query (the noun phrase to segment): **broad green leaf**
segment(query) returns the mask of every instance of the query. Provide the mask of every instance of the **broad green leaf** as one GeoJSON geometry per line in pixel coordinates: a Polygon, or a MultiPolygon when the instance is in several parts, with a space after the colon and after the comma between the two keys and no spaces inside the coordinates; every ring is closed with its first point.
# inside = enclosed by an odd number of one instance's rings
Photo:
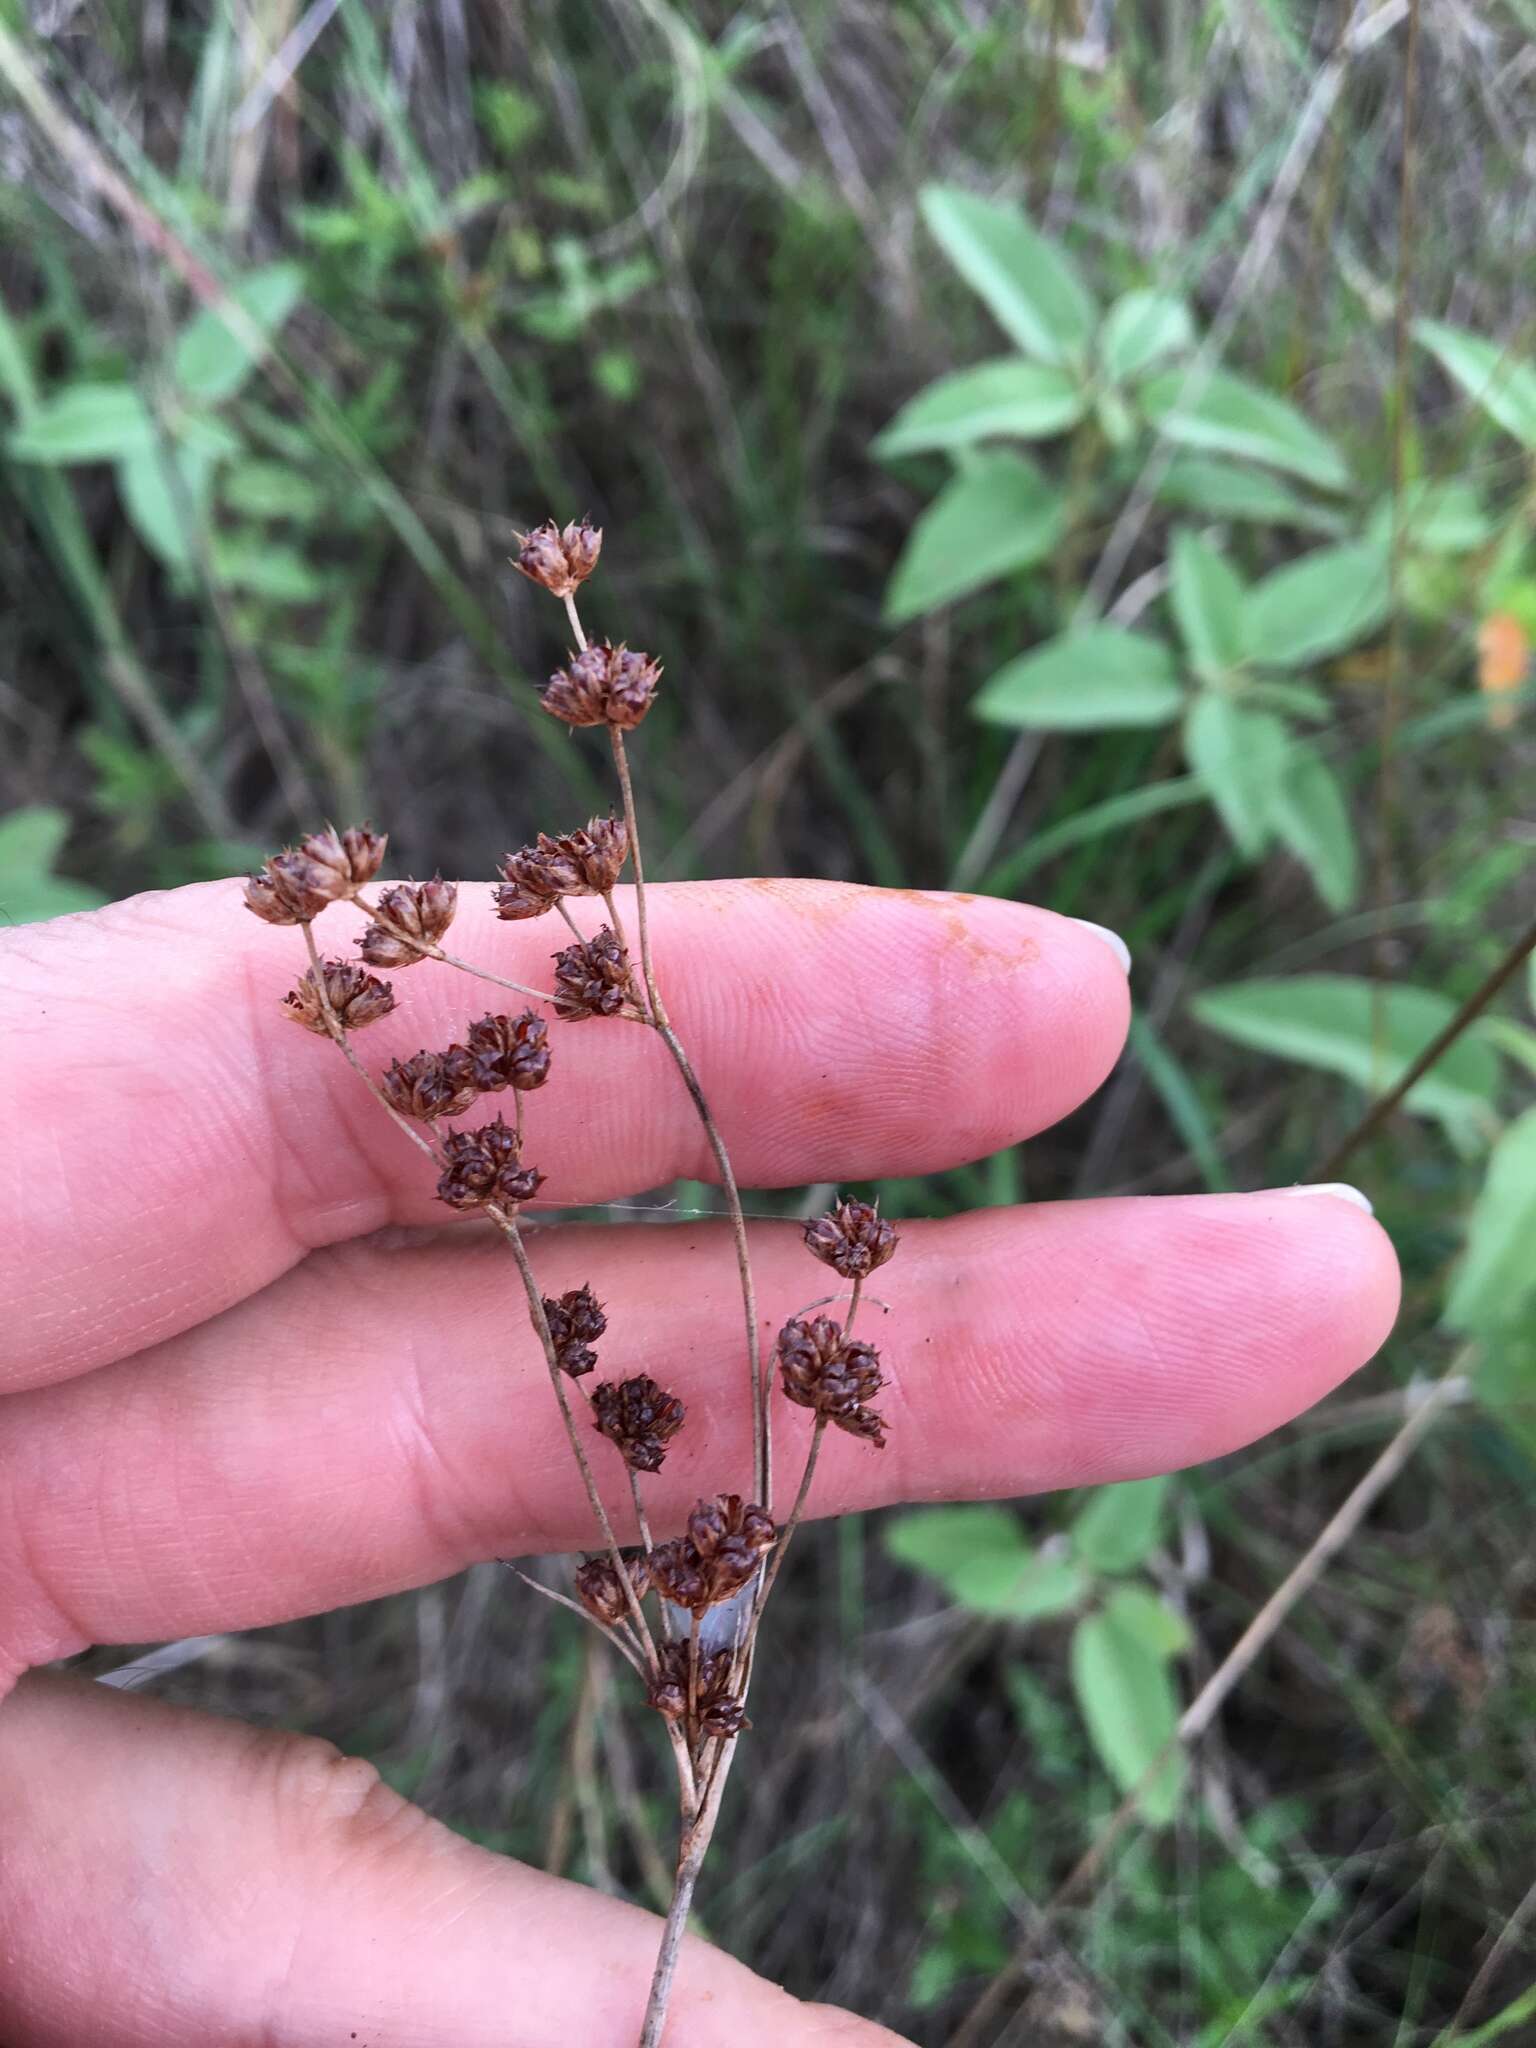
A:
{"type": "Polygon", "coordinates": [[[885,615],[889,623],[902,623],[951,602],[999,578],[1036,563],[1049,554],[1061,531],[1062,511],[1060,495],[1031,461],[1011,451],[991,450],[978,455],[961,473],[957,474],[916,522],[894,571],[886,594],[885,615]]]}
{"type": "Polygon", "coordinates": [[[1155,638],[1104,624],[1060,637],[1008,663],[988,680],[972,703],[973,714],[987,722],[1011,727],[1067,731],[1155,725],[1175,717],[1183,699],[1169,650],[1155,638]]]}
{"type": "Polygon", "coordinates": [[[1000,1506],[976,1505],[922,1510],[900,1516],[886,1530],[886,1547],[893,1557],[940,1579],[955,1600],[981,1614],[1024,1621],[1066,1612],[1081,1601],[1088,1587],[1082,1572],[1066,1558],[1037,1556],[1026,1540],[1016,1516],[1000,1506]]]}
{"type": "Polygon", "coordinates": [[[1336,446],[1287,401],[1230,372],[1214,371],[1202,382],[1179,369],[1159,374],[1140,387],[1140,399],[1149,420],[1169,439],[1181,445],[1260,461],[1329,489],[1345,489],[1350,481],[1346,465],[1336,446]],[[1191,384],[1190,396],[1183,400],[1185,381],[1191,384]]]}
{"type": "Polygon", "coordinates": [[[1080,1605],[1088,1593],[1088,1579],[1081,1569],[1068,1559],[1054,1556],[1028,1556],[1021,1564],[997,1556],[978,1557],[951,1570],[945,1580],[956,1601],[980,1614],[1023,1622],[1056,1617],[1080,1605]]]}
{"type": "Polygon", "coordinates": [[[1536,1293],[1536,1111],[1533,1107],[1508,1126],[1492,1150],[1483,1186],[1469,1218],[1466,1252],[1454,1279],[1445,1313],[1446,1324],[1459,1331],[1476,1332],[1508,1326],[1524,1314],[1536,1293]]]}
{"type": "MultiPolygon", "coordinates": [[[[1364,978],[1319,974],[1229,984],[1197,996],[1190,1007],[1199,1022],[1250,1048],[1340,1075],[1373,1094],[1385,1092],[1454,1015],[1454,1002],[1437,991],[1399,984],[1379,986],[1364,978]]],[[[1489,1128],[1499,1080],[1499,1064],[1492,1049],[1471,1036],[1459,1039],[1407,1095],[1404,1108],[1439,1121],[1458,1140],[1489,1128]]]]}
{"type": "MultiPolygon", "coordinates": [[[[1074,1629],[1070,1651],[1073,1685],[1094,1749],[1122,1793],[1137,1789],[1178,1729],[1178,1702],[1167,1658],[1149,1646],[1139,1628],[1113,1600],[1101,1611],[1084,1618],[1074,1629]]],[[[1184,1776],[1184,1758],[1176,1749],[1141,1794],[1141,1812],[1151,1825],[1165,1825],[1176,1812],[1184,1776]]]]}
{"type": "Polygon", "coordinates": [[[1493,420],[1528,448],[1536,449],[1536,366],[1489,340],[1434,320],[1419,320],[1414,327],[1417,339],[1433,354],[1445,370],[1493,420]]]}
{"type": "Polygon", "coordinates": [[[1257,662],[1278,667],[1304,666],[1350,646],[1376,630],[1386,618],[1390,603],[1389,566],[1387,553],[1369,541],[1319,549],[1273,572],[1250,590],[1244,621],[1247,653],[1257,662]]]}
{"type": "Polygon", "coordinates": [[[52,806],[27,806],[0,817],[0,927],[42,921],[49,918],[98,907],[106,900],[99,891],[50,873],[70,828],[65,812],[52,806]]]}
{"type": "Polygon", "coordinates": [[[1105,317],[1099,339],[1100,359],[1111,378],[1121,383],[1142,375],[1167,356],[1191,349],[1196,339],[1194,321],[1187,303],[1184,299],[1150,290],[1132,290],[1115,301],[1105,317]]]}
{"type": "Polygon", "coordinates": [[[1335,707],[1322,692],[1308,685],[1266,676],[1245,679],[1241,694],[1243,705],[1253,708],[1274,710],[1284,714],[1316,721],[1327,721],[1333,719],[1335,707]]]}
{"type": "Polygon", "coordinates": [[[1105,1606],[1118,1625],[1139,1639],[1150,1652],[1162,1658],[1174,1658],[1187,1652],[1193,1644],[1193,1635],[1187,1620],[1163,1597],[1141,1581],[1118,1586],[1109,1594],[1105,1606]]]}
{"type": "Polygon", "coordinates": [[[1170,603],[1192,667],[1203,681],[1214,682],[1240,663],[1244,653],[1243,634],[1244,584],[1230,562],[1199,535],[1185,529],[1174,535],[1170,559],[1170,603]]]}
{"type": "Polygon", "coordinates": [[[1214,518],[1241,520],[1333,534],[1344,531],[1344,523],[1337,513],[1308,503],[1270,473],[1198,455],[1175,456],[1157,484],[1157,495],[1161,501],[1214,518]]]}
{"type": "Polygon", "coordinates": [[[1390,495],[1377,501],[1368,519],[1365,536],[1384,551],[1390,551],[1395,530],[1401,529],[1407,548],[1433,554],[1468,553],[1485,545],[1495,532],[1494,523],[1484,508],[1475,487],[1465,479],[1451,478],[1442,480],[1419,479],[1409,483],[1400,495],[1396,515],[1390,495]]]}
{"type": "Polygon", "coordinates": [[[1482,1359],[1475,1380],[1477,1397],[1536,1466],[1536,1332],[1529,1319],[1517,1325],[1479,1330],[1482,1359]]]}
{"type": "Polygon", "coordinates": [[[1016,1567],[1028,1562],[1032,1554],[1016,1515],[1000,1505],[978,1504],[927,1508],[901,1514],[885,1526],[884,1539],[887,1552],[902,1563],[943,1578],[979,1557],[1000,1558],[1016,1567]]]}
{"type": "Polygon", "coordinates": [[[210,466],[206,458],[192,448],[152,446],[117,463],[117,478],[125,509],[145,546],[169,567],[184,574],[190,572],[194,560],[193,535],[199,521],[205,515],[210,466]]]}
{"type": "Polygon", "coordinates": [[[1246,709],[1225,695],[1207,690],[1196,698],[1185,721],[1184,746],[1189,765],[1201,778],[1235,843],[1250,857],[1256,857],[1268,842],[1273,827],[1273,797],[1288,760],[1290,739],[1285,727],[1270,713],[1246,709]]]}
{"type": "Polygon", "coordinates": [[[318,485],[301,471],[274,460],[251,460],[232,468],[222,479],[221,496],[232,510],[251,518],[308,522],[319,516],[324,504],[324,495],[318,485]]]}
{"type": "Polygon", "coordinates": [[[214,565],[220,579],[234,587],[279,603],[309,603],[325,595],[326,583],[295,549],[273,542],[265,535],[241,533],[218,537],[214,543],[214,565]]]}
{"type": "Polygon", "coordinates": [[[1070,1540],[1076,1555],[1097,1572],[1120,1573],[1142,1563],[1157,1543],[1168,1485],[1166,1476],[1103,1486],[1096,1489],[1070,1526],[1070,1540]]]}
{"type": "Polygon", "coordinates": [[[1277,835],[1310,872],[1321,898],[1332,911],[1341,912],[1353,905],[1358,887],[1358,860],[1353,825],[1344,793],[1336,775],[1311,745],[1292,744],[1289,762],[1275,789],[1271,815],[1277,835]]]}
{"type": "Polygon", "coordinates": [[[1062,432],[1082,417],[1086,400],[1075,378],[1062,368],[1008,356],[938,380],[906,405],[874,443],[874,452],[883,458],[969,446],[985,439],[999,437],[1042,438],[1062,432]]]}
{"type": "Polygon", "coordinates": [[[173,376],[184,394],[207,403],[222,403],[237,394],[262,354],[298,303],[303,289],[303,273],[294,264],[278,263],[254,272],[238,282],[226,296],[245,318],[227,326],[218,308],[207,308],[195,316],[178,338],[173,359],[173,376]]]}
{"type": "Polygon", "coordinates": [[[59,466],[109,460],[139,452],[155,443],[154,421],[139,395],[130,385],[81,383],[68,387],[36,408],[24,425],[7,438],[6,451],[18,460],[59,466]]]}
{"type": "Polygon", "coordinates": [[[1006,333],[1028,353],[1052,364],[1075,364],[1085,360],[1096,316],[1095,304],[1063,251],[1036,231],[1016,204],[985,199],[954,187],[932,185],[925,188],[920,202],[927,226],[958,273],[983,300],[1006,333]]]}

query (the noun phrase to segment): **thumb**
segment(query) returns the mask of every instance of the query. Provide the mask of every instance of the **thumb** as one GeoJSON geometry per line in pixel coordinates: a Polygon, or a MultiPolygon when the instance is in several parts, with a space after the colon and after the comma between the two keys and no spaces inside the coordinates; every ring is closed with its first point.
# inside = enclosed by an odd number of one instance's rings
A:
{"type": "MultiPolygon", "coordinates": [[[[12,2048],[205,2048],[209,2041],[306,2048],[319,2041],[387,2048],[635,2048],[661,1925],[651,1914],[519,1866],[461,1839],[389,1790],[371,1767],[311,1738],[275,1735],[72,1679],[32,1676],[0,1707],[0,1775],[10,1807],[0,1877],[0,2037],[12,2048]]],[[[666,2048],[739,2048],[743,2042],[773,2042],[777,2048],[891,2048],[897,2037],[845,2014],[802,2004],[705,1943],[690,1939],[682,1948],[666,2048]]]]}

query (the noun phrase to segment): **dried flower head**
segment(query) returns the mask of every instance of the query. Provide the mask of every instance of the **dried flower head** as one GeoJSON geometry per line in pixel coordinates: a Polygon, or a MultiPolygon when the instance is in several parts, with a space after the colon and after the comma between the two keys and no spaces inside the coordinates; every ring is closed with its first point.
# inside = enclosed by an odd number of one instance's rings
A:
{"type": "Polygon", "coordinates": [[[553,908],[562,897],[603,894],[615,886],[628,854],[628,834],[622,819],[592,819],[584,829],[556,837],[541,833],[535,842],[506,856],[501,867],[503,882],[493,891],[499,918],[512,921],[540,916],[553,908]]]}
{"type": "Polygon", "coordinates": [[[634,1376],[618,1382],[602,1382],[593,1389],[592,1404],[595,1427],[617,1447],[631,1471],[658,1472],[664,1461],[666,1446],[682,1427],[686,1415],[682,1402],[647,1376],[634,1376]]]}
{"type": "MultiPolygon", "coordinates": [[[[389,1013],[396,1006],[391,987],[354,962],[331,959],[322,962],[324,995],[337,1022],[346,1030],[358,1030],[389,1013]]],[[[318,1035],[329,1034],[317,971],[312,966],[283,1000],[284,1013],[318,1035]]]]}
{"type": "MultiPolygon", "coordinates": [[[[696,1705],[696,1733],[707,1737],[730,1739],[751,1726],[731,1684],[731,1653],[726,1649],[699,1655],[693,1691],[696,1705]]],[[[658,1666],[648,1689],[648,1704],[670,1720],[681,1722],[689,1718],[689,1645],[682,1641],[660,1646],[658,1666]]]]}
{"type": "Polygon", "coordinates": [[[604,641],[595,641],[569,658],[566,668],[554,672],[540,690],[543,708],[570,725],[581,727],[604,724],[630,730],[641,722],[653,702],[662,670],[649,655],[604,641]]]}
{"type": "Polygon", "coordinates": [[[689,1518],[687,1534],[654,1547],[649,1560],[652,1581],[663,1597],[697,1615],[733,1597],[753,1577],[762,1556],[777,1540],[776,1526],[766,1510],[735,1495],[722,1495],[698,1502],[689,1518]]]}
{"type": "Polygon", "coordinates": [[[553,519],[545,522],[528,533],[517,536],[520,550],[513,563],[522,573],[561,599],[570,595],[594,572],[602,545],[602,531],[584,519],[559,529],[553,519]]]}
{"type": "Polygon", "coordinates": [[[778,1351],[784,1392],[791,1402],[810,1409],[838,1427],[883,1449],[885,1440],[883,1419],[867,1406],[885,1384],[876,1350],[864,1340],[845,1337],[841,1325],[827,1317],[789,1320],[779,1334],[778,1351]]]}
{"type": "Polygon", "coordinates": [[[604,926],[589,940],[574,944],[555,955],[554,997],[558,1017],[570,1021],[617,1013],[632,991],[630,963],[626,952],[610,928],[604,926]]]}
{"type": "Polygon", "coordinates": [[[805,1224],[804,1242],[813,1255],[850,1280],[862,1279],[892,1258],[898,1238],[893,1227],[879,1216],[878,1206],[857,1200],[839,1201],[831,1211],[805,1224]]]}
{"type": "Polygon", "coordinates": [[[382,863],[387,846],[387,835],[377,834],[365,826],[349,828],[339,835],[331,826],[306,838],[296,851],[323,876],[322,891],[332,900],[342,899],[374,878],[382,863]]]}
{"type": "Polygon", "coordinates": [[[506,921],[521,921],[542,915],[553,909],[564,893],[551,857],[554,842],[541,833],[538,841],[505,856],[500,871],[504,880],[492,890],[498,917],[506,921]]]}
{"type": "MultiPolygon", "coordinates": [[[[587,1558],[575,1573],[576,1593],[583,1606],[595,1619],[610,1626],[626,1618],[630,1610],[618,1569],[607,1554],[587,1558]]],[[[621,1553],[621,1563],[637,1602],[644,1600],[650,1584],[648,1566],[642,1553],[621,1553]]]]}
{"type": "Polygon", "coordinates": [[[573,1378],[579,1378],[594,1369],[598,1359],[593,1346],[607,1329],[606,1315],[588,1285],[584,1285],[555,1299],[543,1297],[542,1305],[560,1368],[573,1378]]]}
{"type": "Polygon", "coordinates": [[[443,1059],[454,1079],[463,1079],[481,1092],[498,1092],[509,1087],[525,1092],[541,1087],[549,1075],[550,1057],[547,1020],[530,1010],[515,1018],[488,1014],[469,1026],[466,1045],[451,1047],[443,1059]]]}
{"type": "Polygon", "coordinates": [[[456,911],[457,885],[438,876],[425,883],[406,882],[385,889],[378,898],[380,921],[369,924],[359,943],[363,959],[373,966],[398,968],[414,964],[448,930],[456,911]]]}
{"type": "Polygon", "coordinates": [[[489,1203],[513,1205],[531,1198],[545,1177],[535,1169],[522,1166],[517,1135],[501,1118],[476,1130],[448,1133],[441,1145],[446,1169],[437,1184],[438,1198],[457,1210],[471,1210],[489,1203]]]}
{"type": "Polygon", "coordinates": [[[473,1105],[479,1092],[475,1084],[450,1070],[445,1054],[422,1050],[407,1061],[393,1060],[381,1079],[380,1086],[387,1101],[400,1115],[425,1120],[459,1116],[473,1105]]]}
{"type": "Polygon", "coordinates": [[[289,849],[267,859],[261,872],[247,882],[244,895],[245,906],[264,921],[278,926],[310,922],[332,898],[324,871],[299,851],[289,849]]]}

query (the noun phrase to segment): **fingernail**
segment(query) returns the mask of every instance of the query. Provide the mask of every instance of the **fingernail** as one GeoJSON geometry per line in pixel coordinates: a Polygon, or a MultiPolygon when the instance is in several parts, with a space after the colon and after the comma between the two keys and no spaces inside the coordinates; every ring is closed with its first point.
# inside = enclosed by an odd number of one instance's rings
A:
{"type": "Polygon", "coordinates": [[[1351,1185],[1340,1183],[1296,1185],[1272,1191],[1285,1196],[1328,1196],[1348,1202],[1370,1215],[1374,1215],[1373,1205],[1365,1194],[1351,1185]]]}
{"type": "Polygon", "coordinates": [[[1072,917],[1071,922],[1092,933],[1106,944],[1118,960],[1123,972],[1130,974],[1132,961],[1130,951],[1124,940],[1113,930],[1088,920],[1072,917]]]}

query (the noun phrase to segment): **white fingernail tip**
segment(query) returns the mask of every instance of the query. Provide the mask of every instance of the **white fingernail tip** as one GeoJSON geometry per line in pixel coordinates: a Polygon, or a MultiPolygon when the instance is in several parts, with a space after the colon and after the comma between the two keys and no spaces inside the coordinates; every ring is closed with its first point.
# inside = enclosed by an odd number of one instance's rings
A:
{"type": "Polygon", "coordinates": [[[1351,1185],[1342,1183],[1324,1183],[1296,1185],[1273,1191],[1286,1196],[1328,1196],[1350,1203],[1368,1215],[1374,1215],[1373,1204],[1363,1192],[1351,1185]]]}
{"type": "Polygon", "coordinates": [[[1131,953],[1125,941],[1114,931],[1097,923],[1082,918],[1071,918],[1070,921],[1099,938],[1114,954],[1124,972],[1129,975],[1132,963],[1131,953]]]}

